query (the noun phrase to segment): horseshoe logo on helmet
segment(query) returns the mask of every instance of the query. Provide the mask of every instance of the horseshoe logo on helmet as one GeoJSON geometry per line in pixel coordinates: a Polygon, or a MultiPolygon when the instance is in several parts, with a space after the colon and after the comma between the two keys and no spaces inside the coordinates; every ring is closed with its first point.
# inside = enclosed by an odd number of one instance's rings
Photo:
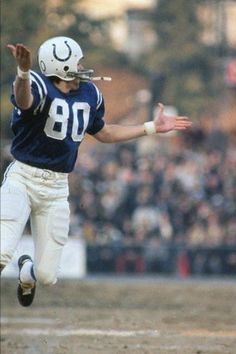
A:
{"type": "Polygon", "coordinates": [[[53,55],[55,58],[56,59],[59,61],[64,62],[68,60],[71,56],[72,52],[71,48],[68,44],[67,41],[64,41],[64,42],[67,47],[69,52],[68,51],[68,56],[65,58],[61,58],[57,56],[56,51],[56,44],[53,44],[53,55]]]}

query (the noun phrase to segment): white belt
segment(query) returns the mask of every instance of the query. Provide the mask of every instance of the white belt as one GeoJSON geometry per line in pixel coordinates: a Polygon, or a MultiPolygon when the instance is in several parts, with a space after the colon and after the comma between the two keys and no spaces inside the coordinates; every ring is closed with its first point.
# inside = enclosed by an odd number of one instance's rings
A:
{"type": "Polygon", "coordinates": [[[28,165],[16,160],[15,162],[15,166],[20,168],[21,170],[26,172],[26,173],[31,175],[33,177],[40,177],[44,179],[54,179],[67,180],[68,178],[68,173],[55,172],[50,170],[44,169],[39,168],[28,165]]]}

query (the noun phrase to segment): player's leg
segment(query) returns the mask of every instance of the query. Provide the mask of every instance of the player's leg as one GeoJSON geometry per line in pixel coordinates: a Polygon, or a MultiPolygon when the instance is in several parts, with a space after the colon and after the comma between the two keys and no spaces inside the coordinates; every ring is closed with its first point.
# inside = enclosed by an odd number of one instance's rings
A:
{"type": "MultiPolygon", "coordinates": [[[[0,263],[2,269],[10,262],[12,258],[23,232],[31,211],[30,204],[26,188],[24,184],[20,182],[20,176],[15,175],[7,178],[1,189],[1,258],[0,263]]],[[[19,282],[17,292],[18,300],[22,306],[29,306],[33,301],[35,290],[35,280],[24,275],[28,273],[29,266],[32,268],[33,264],[29,256],[20,257],[18,264],[19,266],[19,282]]]]}
{"type": "MultiPolygon", "coordinates": [[[[25,227],[27,221],[31,212],[31,202],[29,197],[27,184],[28,179],[23,175],[18,163],[15,161],[7,171],[3,185],[1,189],[1,262],[1,268],[4,268],[10,261],[16,249],[18,242],[19,242],[25,227]]],[[[35,290],[35,279],[33,276],[33,263],[31,259],[28,255],[24,255],[19,258],[18,264],[19,266],[19,282],[17,292],[18,300],[22,306],[29,306],[33,301],[35,290]]]]}
{"type": "Polygon", "coordinates": [[[12,176],[7,177],[1,189],[1,250],[0,259],[1,269],[3,269],[11,260],[16,249],[18,243],[21,237],[30,214],[30,205],[28,197],[26,188],[24,184],[20,182],[19,178],[12,176]]]}
{"type": "Polygon", "coordinates": [[[48,285],[56,283],[63,247],[68,239],[69,223],[69,205],[66,197],[55,200],[44,202],[43,207],[31,214],[31,228],[35,244],[35,256],[34,258],[35,266],[34,270],[37,281],[48,285]]]}

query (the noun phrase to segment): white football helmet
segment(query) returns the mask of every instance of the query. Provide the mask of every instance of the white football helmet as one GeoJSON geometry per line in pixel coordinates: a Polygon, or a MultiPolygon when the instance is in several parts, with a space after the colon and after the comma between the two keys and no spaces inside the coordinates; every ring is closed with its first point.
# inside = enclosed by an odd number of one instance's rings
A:
{"type": "Polygon", "coordinates": [[[67,37],[60,36],[58,37],[54,37],[44,42],[40,47],[38,53],[38,61],[41,72],[46,76],[56,76],[61,79],[66,81],[70,81],[79,76],[78,66],[79,62],[83,57],[83,54],[81,48],[77,42],[72,39],[67,37]]]}

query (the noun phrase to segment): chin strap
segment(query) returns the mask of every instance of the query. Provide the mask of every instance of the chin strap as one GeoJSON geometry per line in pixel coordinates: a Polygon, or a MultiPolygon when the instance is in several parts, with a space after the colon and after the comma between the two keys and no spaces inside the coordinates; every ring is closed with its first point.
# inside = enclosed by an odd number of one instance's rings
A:
{"type": "Polygon", "coordinates": [[[113,78],[104,76],[100,77],[101,76],[95,77],[93,76],[94,70],[92,69],[84,69],[76,72],[69,72],[67,73],[67,77],[74,78],[78,78],[82,80],[87,80],[96,81],[100,80],[105,81],[111,81],[112,79],[113,78]]]}

